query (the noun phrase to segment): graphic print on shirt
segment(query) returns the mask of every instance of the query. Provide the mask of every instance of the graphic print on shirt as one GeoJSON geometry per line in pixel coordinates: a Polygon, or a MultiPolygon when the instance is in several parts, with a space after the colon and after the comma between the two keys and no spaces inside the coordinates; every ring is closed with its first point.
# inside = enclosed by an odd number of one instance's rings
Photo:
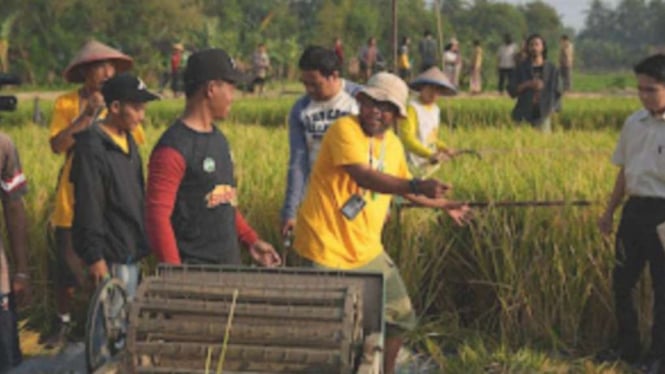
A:
{"type": "Polygon", "coordinates": [[[227,185],[216,185],[214,189],[207,194],[206,193],[205,199],[207,203],[207,208],[213,208],[219,205],[224,204],[229,204],[234,207],[238,206],[237,205],[237,191],[233,186],[227,185]]]}
{"type": "Polygon", "coordinates": [[[340,118],[349,115],[358,113],[358,106],[356,100],[346,92],[342,90],[340,93],[330,100],[324,102],[310,101],[303,109],[300,114],[300,121],[304,127],[305,135],[309,156],[310,166],[314,163],[318,154],[323,136],[331,124],[340,118]]]}

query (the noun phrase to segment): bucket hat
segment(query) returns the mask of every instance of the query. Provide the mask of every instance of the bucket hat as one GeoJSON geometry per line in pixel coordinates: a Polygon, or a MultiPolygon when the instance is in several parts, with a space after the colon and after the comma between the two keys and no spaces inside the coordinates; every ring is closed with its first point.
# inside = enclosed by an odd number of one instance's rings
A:
{"type": "Polygon", "coordinates": [[[407,116],[405,104],[406,104],[408,97],[408,88],[405,82],[400,78],[393,74],[385,72],[380,72],[370,77],[366,84],[358,94],[364,94],[377,101],[385,101],[394,104],[399,110],[399,114],[402,118],[407,116]]]}
{"type": "Polygon", "coordinates": [[[64,71],[63,75],[67,82],[82,83],[85,79],[82,68],[85,65],[90,63],[108,60],[114,64],[117,74],[129,70],[133,64],[133,59],[119,51],[95,40],[91,40],[86,42],[64,71]]]}
{"type": "Polygon", "coordinates": [[[457,88],[441,70],[437,67],[433,66],[414,78],[409,84],[410,88],[416,91],[419,91],[423,85],[432,85],[440,88],[443,96],[454,96],[457,92],[457,88]]]}

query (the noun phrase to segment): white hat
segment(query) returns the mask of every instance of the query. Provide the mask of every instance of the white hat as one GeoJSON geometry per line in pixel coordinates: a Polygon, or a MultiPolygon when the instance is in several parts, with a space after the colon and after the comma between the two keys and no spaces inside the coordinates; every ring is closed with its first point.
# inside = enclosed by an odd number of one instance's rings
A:
{"type": "Polygon", "coordinates": [[[389,102],[395,105],[398,108],[400,117],[405,117],[407,116],[405,103],[406,104],[408,97],[408,88],[405,82],[400,78],[393,74],[385,72],[380,72],[370,77],[370,78],[359,94],[365,94],[375,100],[380,101],[389,102]]]}

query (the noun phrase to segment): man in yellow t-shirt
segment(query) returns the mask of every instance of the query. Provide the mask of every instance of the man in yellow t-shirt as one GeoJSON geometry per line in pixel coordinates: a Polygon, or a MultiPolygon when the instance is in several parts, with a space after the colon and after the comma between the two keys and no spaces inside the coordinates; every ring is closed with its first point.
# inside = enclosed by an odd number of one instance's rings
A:
{"type": "Polygon", "coordinates": [[[442,198],[449,187],[435,179],[421,180],[412,178],[408,170],[401,143],[392,130],[398,117],[405,117],[408,88],[400,78],[390,73],[378,73],[372,77],[357,97],[360,105],[360,115],[341,118],[330,127],[323,139],[319,155],[312,170],[307,191],[296,220],[294,250],[310,265],[319,268],[370,271],[381,271],[384,275],[386,291],[385,315],[388,326],[384,352],[384,374],[394,373],[395,360],[402,343],[401,334],[415,327],[415,314],[403,282],[393,262],[384,251],[381,241],[381,235],[392,194],[401,195],[417,204],[445,209],[457,223],[462,224],[468,217],[469,206],[442,198]]]}
{"type": "MultiPolygon", "coordinates": [[[[65,155],[65,161],[59,175],[54,212],[51,218],[51,224],[55,227],[56,259],[55,283],[58,318],[54,334],[41,340],[49,347],[54,347],[65,342],[70,320],[71,305],[75,287],[84,281],[82,266],[72,247],[71,230],[73,215],[73,187],[69,180],[75,134],[89,127],[94,119],[106,116],[101,91],[102,84],[117,72],[129,70],[133,62],[130,57],[97,41],[91,40],[85,44],[65,70],[63,75],[67,81],[84,84],[80,89],[64,94],[56,99],[50,129],[49,142],[53,153],[65,155]]],[[[144,140],[143,130],[139,127],[133,133],[138,144],[142,144],[144,140]]]]}

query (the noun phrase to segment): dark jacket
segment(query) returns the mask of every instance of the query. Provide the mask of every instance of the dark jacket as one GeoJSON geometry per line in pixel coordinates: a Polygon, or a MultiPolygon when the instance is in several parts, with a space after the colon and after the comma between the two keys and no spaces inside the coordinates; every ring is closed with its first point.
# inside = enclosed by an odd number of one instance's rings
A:
{"type": "Polygon", "coordinates": [[[124,153],[122,149],[95,123],[88,129],[77,134],[70,178],[74,186],[74,219],[72,227],[73,246],[78,255],[89,265],[104,258],[108,263],[134,263],[149,253],[149,249],[144,224],[144,185],[141,158],[133,137],[128,134],[129,154],[124,153]]]}
{"type": "Polygon", "coordinates": [[[526,121],[536,125],[548,118],[553,112],[560,110],[560,101],[562,89],[558,70],[555,65],[546,60],[543,65],[543,78],[544,86],[541,92],[539,107],[539,111],[534,111],[532,103],[534,91],[529,89],[524,91],[518,95],[517,90],[518,86],[524,82],[533,79],[533,71],[530,59],[526,60],[517,66],[511,78],[508,90],[512,98],[517,97],[517,101],[512,112],[512,119],[519,122],[526,121]]]}

